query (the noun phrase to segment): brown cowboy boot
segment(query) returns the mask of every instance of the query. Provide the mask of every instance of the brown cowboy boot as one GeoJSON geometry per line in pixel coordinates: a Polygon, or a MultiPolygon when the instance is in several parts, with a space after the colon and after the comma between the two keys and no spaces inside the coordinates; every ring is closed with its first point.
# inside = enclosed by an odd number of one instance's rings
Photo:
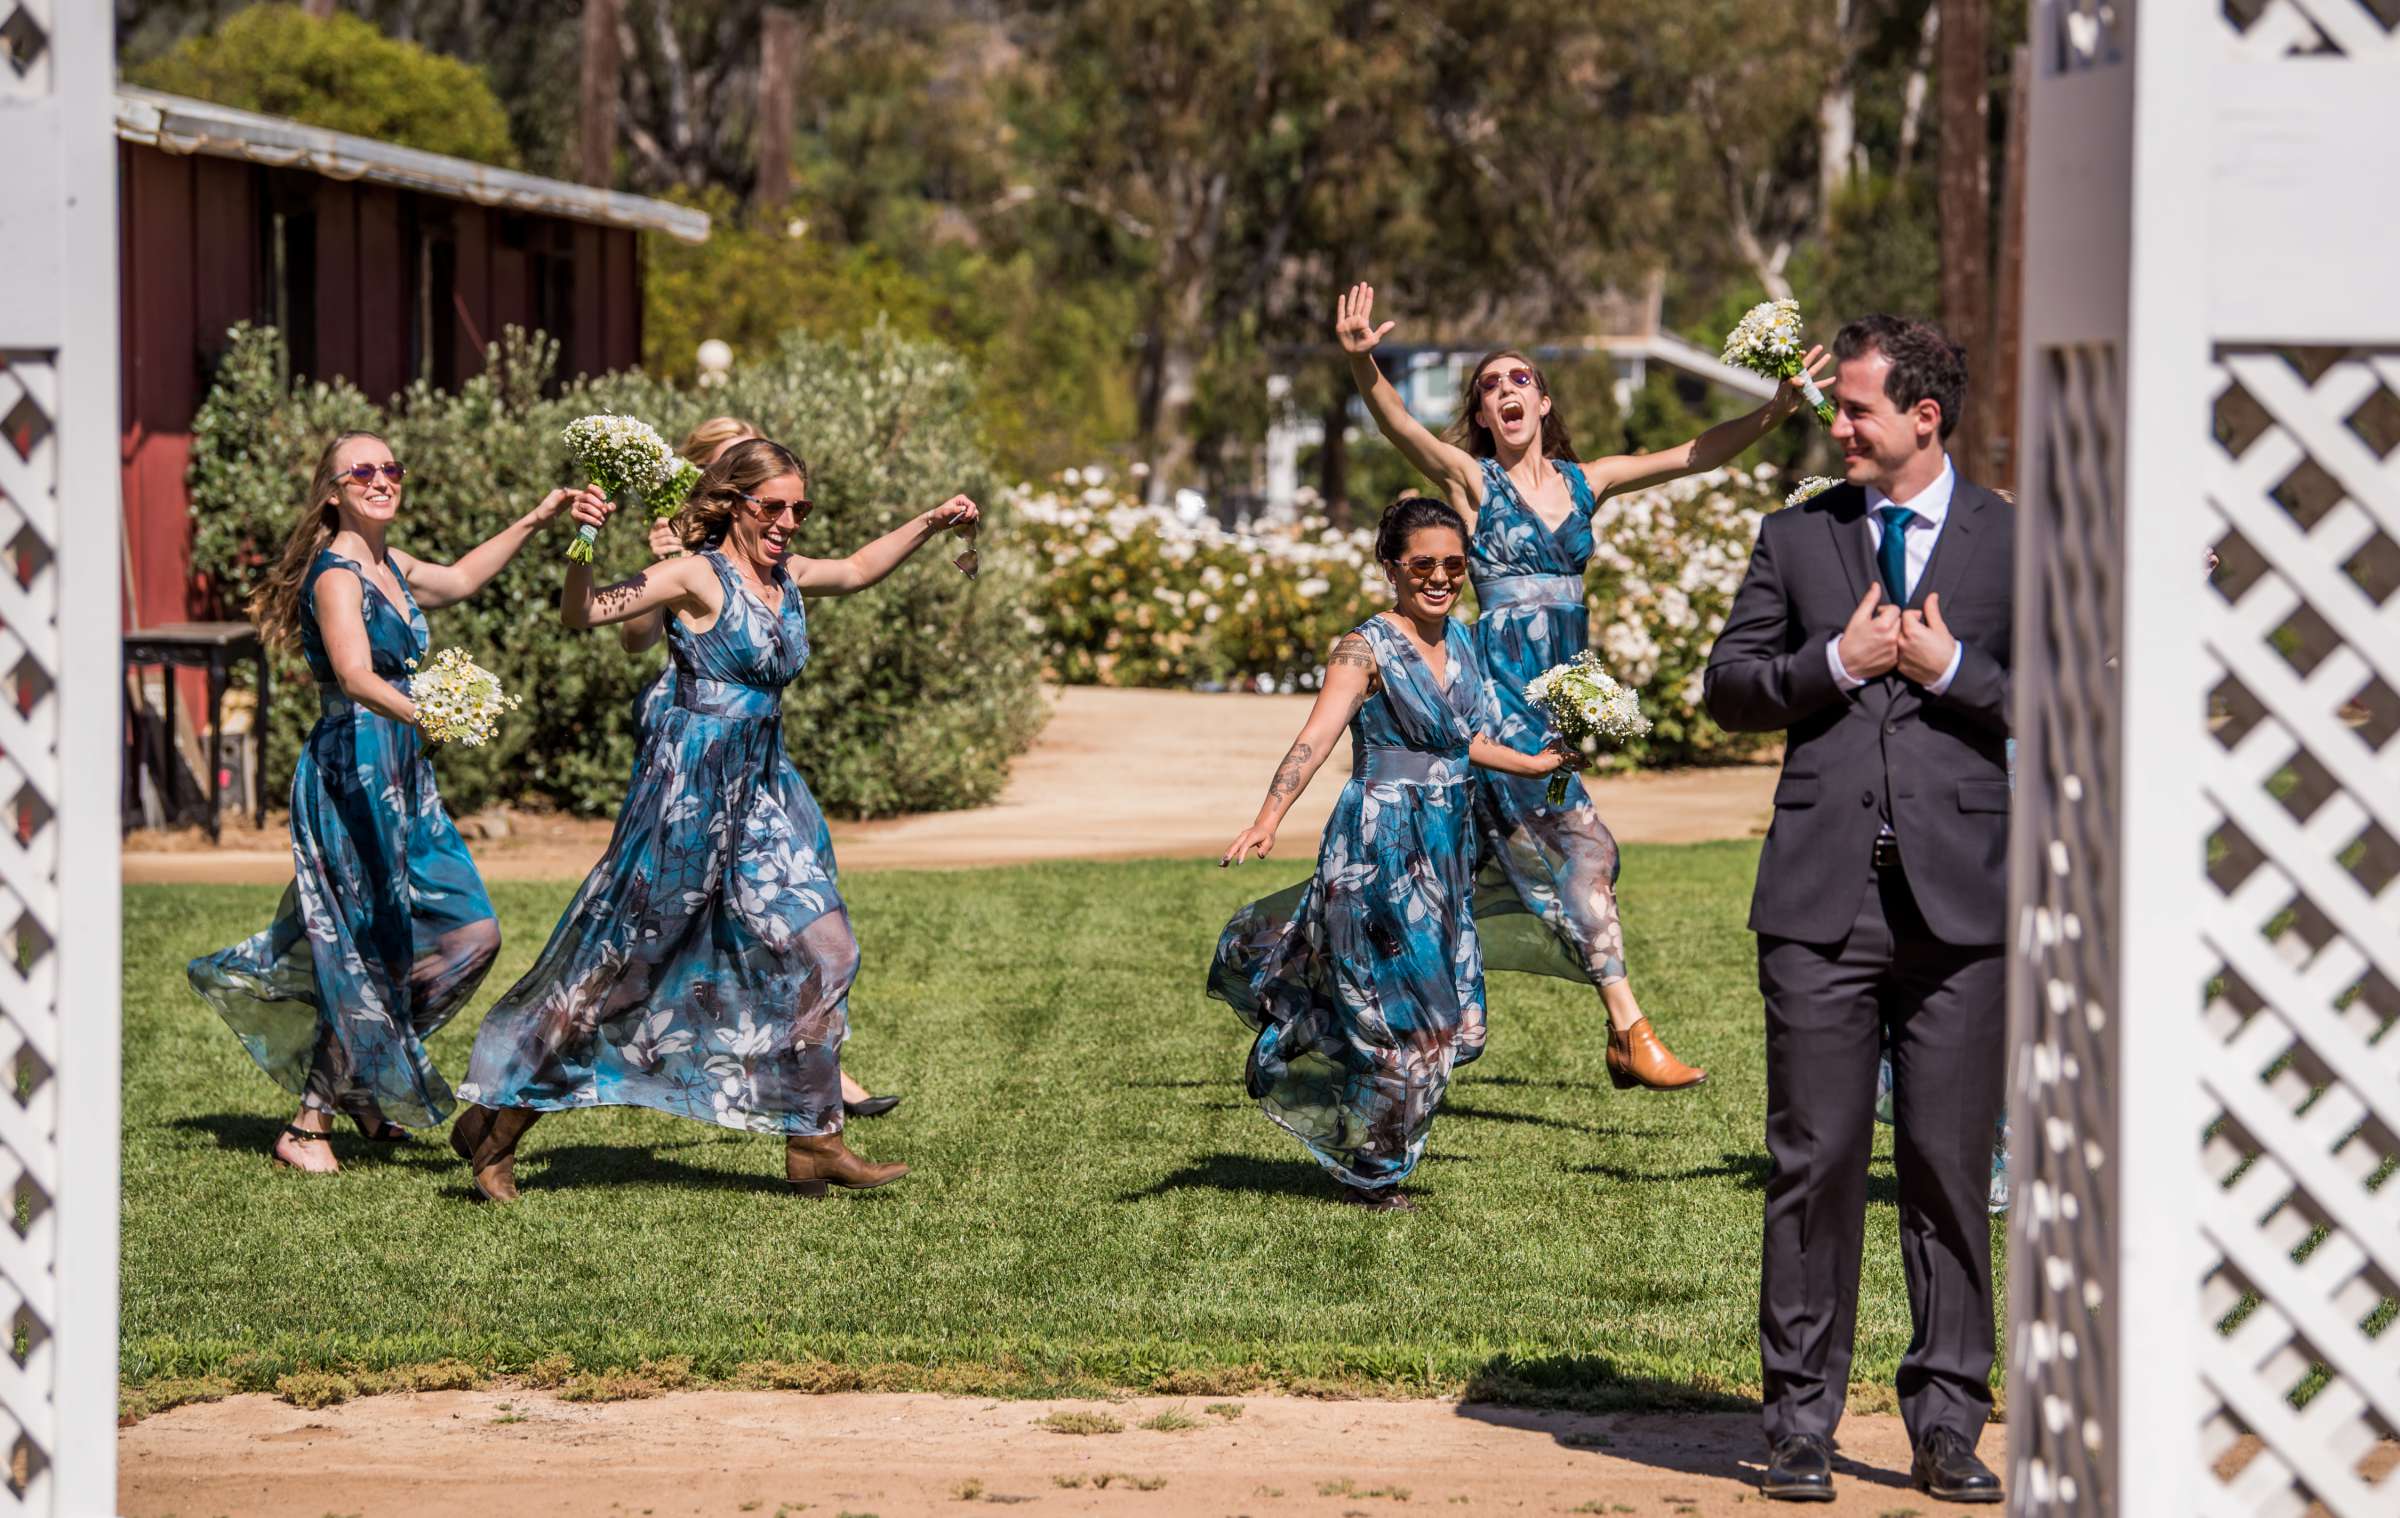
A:
{"type": "Polygon", "coordinates": [[[475,1189],[485,1199],[498,1202],[514,1202],[519,1194],[514,1180],[513,1165],[519,1140],[542,1115],[537,1109],[501,1109],[492,1117],[470,1165],[475,1189]]]}
{"type": "Polygon", "coordinates": [[[452,1122],[449,1137],[449,1145],[461,1160],[472,1164],[477,1150],[488,1133],[495,1114],[492,1109],[470,1104],[452,1122]]]}
{"type": "Polygon", "coordinates": [[[1696,1086],[1706,1081],[1707,1072],[1684,1065],[1663,1043],[1646,1017],[1638,1018],[1630,1028],[1621,1030],[1611,1027],[1605,1059],[1613,1087],[1622,1090],[1638,1086],[1654,1090],[1676,1090],[1696,1086]]]}
{"type": "Polygon", "coordinates": [[[802,1195],[814,1197],[826,1195],[829,1184],[861,1190],[882,1186],[908,1173],[906,1164],[867,1162],[848,1150],[840,1130],[812,1136],[793,1135],[787,1140],[786,1179],[802,1195]]]}

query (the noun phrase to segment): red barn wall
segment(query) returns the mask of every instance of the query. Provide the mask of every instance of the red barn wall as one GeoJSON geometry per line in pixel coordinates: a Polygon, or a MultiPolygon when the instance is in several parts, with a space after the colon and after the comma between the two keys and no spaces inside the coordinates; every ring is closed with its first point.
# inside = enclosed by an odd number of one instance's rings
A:
{"type": "Polygon", "coordinates": [[[545,311],[537,281],[557,262],[571,259],[571,303],[556,319],[564,377],[633,367],[641,357],[640,234],[563,218],[507,213],[443,197],[120,143],[122,485],[128,555],[128,626],[237,614],[193,575],[186,483],[194,418],[230,325],[271,319],[276,305],[266,209],[271,199],[315,212],[315,267],[292,271],[292,300],[308,300],[315,320],[310,378],[345,378],[379,400],[400,390],[422,371],[448,389],[482,371],[484,349],[510,324],[531,328],[545,311]],[[449,244],[450,290],[431,315],[446,331],[420,331],[419,314],[428,239],[449,244]]]}

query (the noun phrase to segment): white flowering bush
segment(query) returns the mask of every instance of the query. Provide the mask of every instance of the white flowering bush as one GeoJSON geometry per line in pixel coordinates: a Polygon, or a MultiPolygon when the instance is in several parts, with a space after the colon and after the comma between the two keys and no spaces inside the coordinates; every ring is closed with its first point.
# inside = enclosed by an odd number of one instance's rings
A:
{"type": "Polygon", "coordinates": [[[1614,676],[1639,690],[1653,730],[1620,751],[1627,762],[1660,764],[1727,760],[1755,754],[1771,740],[1761,735],[1727,733],[1701,711],[1702,672],[1742,579],[1764,514],[1780,505],[1778,470],[1764,465],[1749,469],[1721,469],[1604,501],[1594,515],[1595,551],[1586,578],[1595,647],[1614,676]]]}
{"type": "MultiPolygon", "coordinates": [[[[1390,603],[1368,528],[1345,533],[1317,524],[1235,535],[1141,503],[1103,469],[1085,469],[1009,492],[1005,536],[1030,558],[1040,593],[1031,608],[1051,674],[1063,683],[1166,687],[1230,686],[1291,691],[1317,688],[1326,654],[1339,635],[1390,603]]],[[[1609,670],[1638,691],[1653,728],[1610,757],[1611,763],[1671,764],[1737,758],[1758,751],[1764,739],[1725,733],[1700,712],[1700,675],[1744,572],[1759,523],[1780,501],[1777,473],[1765,467],[1715,472],[1602,503],[1595,518],[1596,549],[1588,575],[1594,646],[1609,670]]]]}
{"type": "Polygon", "coordinates": [[[1103,469],[1069,469],[1052,485],[1018,487],[1007,502],[1007,533],[1031,559],[1044,593],[1034,610],[1053,676],[1066,683],[1172,687],[1232,686],[1289,691],[1317,688],[1327,652],[1339,636],[1388,603],[1373,558],[1373,531],[1343,532],[1318,525],[1236,535],[1185,520],[1172,509],[1148,506],[1118,487],[1103,469]]]}

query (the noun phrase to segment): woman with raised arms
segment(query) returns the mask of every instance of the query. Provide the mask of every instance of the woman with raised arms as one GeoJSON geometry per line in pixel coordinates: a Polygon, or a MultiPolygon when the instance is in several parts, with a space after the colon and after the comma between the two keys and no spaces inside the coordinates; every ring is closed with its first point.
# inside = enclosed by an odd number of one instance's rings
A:
{"type": "MultiPolygon", "coordinates": [[[[1593,512],[1610,495],[1649,487],[1719,467],[1756,443],[1804,403],[1797,378],[1761,407],[1663,452],[1579,461],[1540,368],[1516,349],[1497,349],[1469,370],[1449,435],[1439,438],[1414,418],[1375,362],[1373,351],[1396,323],[1374,321],[1374,288],[1359,283],[1340,299],[1336,327],[1356,384],[1382,433],[1444,496],[1466,523],[1469,570],[1480,608],[1472,637],[1501,712],[1493,738],[1523,754],[1540,754],[1556,742],[1555,729],[1525,695],[1526,682],[1587,648],[1589,635],[1583,573],[1594,549],[1593,512]]],[[[1676,1058],[1644,1015],[1629,983],[1617,898],[1620,851],[1579,779],[1571,779],[1562,805],[1547,803],[1547,779],[1482,768],[1475,777],[1475,802],[1489,867],[1503,871],[1524,911],[1538,918],[1596,984],[1611,1021],[1606,1063],[1615,1086],[1670,1090],[1698,1086],[1707,1075],[1676,1058]]],[[[1812,373],[1822,368],[1822,350],[1812,349],[1804,362],[1812,373]]],[[[1486,917],[1486,938],[1509,928],[1486,917]]]]}
{"type": "MultiPolygon", "coordinates": [[[[704,474],[677,523],[692,553],[600,590],[585,565],[569,563],[560,609],[568,627],[606,626],[661,609],[675,665],[673,700],[648,733],[609,848],[572,901],[535,965],[484,1020],[461,1096],[477,1104],[457,1125],[478,1193],[491,1200],[515,1200],[514,1160],[521,1138],[543,1112],[626,1103],[786,1138],[786,1179],[802,1194],[885,1185],[908,1167],[866,1162],[846,1148],[838,1061],[859,952],[823,841],[823,816],[784,748],[781,695],[811,652],[802,595],[848,595],[876,585],[940,532],[974,523],[978,507],[962,496],[919,514],[843,559],[806,559],[790,553],[790,537],[811,511],[806,467],[779,443],[755,438],[730,446],[704,474]]],[[[594,491],[575,500],[576,519],[599,524],[614,507],[594,491]]]]}

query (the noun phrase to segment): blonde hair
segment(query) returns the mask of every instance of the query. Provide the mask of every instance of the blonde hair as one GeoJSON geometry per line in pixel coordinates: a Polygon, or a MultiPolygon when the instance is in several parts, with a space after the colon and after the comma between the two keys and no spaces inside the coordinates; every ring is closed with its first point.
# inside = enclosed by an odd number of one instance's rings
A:
{"type": "Polygon", "coordinates": [[[681,457],[705,469],[716,450],[730,443],[763,435],[757,426],[747,421],[729,416],[716,416],[701,421],[692,428],[677,450],[681,457]]]}
{"type": "Polygon", "coordinates": [[[298,642],[301,592],[315,559],[338,532],[338,513],[331,501],[338,488],[337,456],[348,442],[364,439],[388,443],[380,435],[364,431],[338,433],[321,452],[298,518],[278,560],[245,605],[266,643],[289,648],[298,642]]]}
{"type": "Polygon", "coordinates": [[[789,474],[808,480],[807,465],[783,445],[762,437],[751,437],[733,444],[703,473],[688,501],[671,522],[686,548],[695,551],[721,543],[729,530],[735,501],[767,481],[789,474]]]}

